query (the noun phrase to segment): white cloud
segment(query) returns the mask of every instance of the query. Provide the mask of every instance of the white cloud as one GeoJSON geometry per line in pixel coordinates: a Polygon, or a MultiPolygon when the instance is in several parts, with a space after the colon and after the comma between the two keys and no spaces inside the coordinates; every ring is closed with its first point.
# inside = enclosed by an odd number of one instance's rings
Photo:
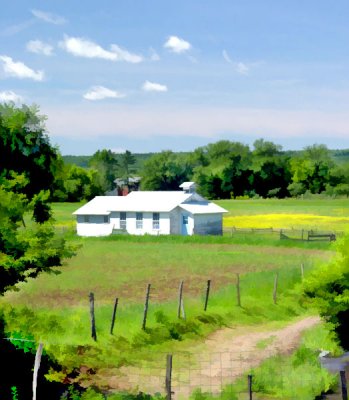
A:
{"type": "Polygon", "coordinates": [[[29,51],[33,53],[47,55],[45,56],[49,56],[53,55],[53,47],[50,45],[43,42],[39,40],[32,40],[27,43],[26,48],[29,51]]]}
{"type": "Polygon", "coordinates": [[[0,92],[0,102],[9,102],[22,103],[23,101],[23,97],[17,94],[12,91],[2,91],[4,92],[0,92]]]}
{"type": "Polygon", "coordinates": [[[223,49],[222,53],[223,57],[226,61],[227,62],[231,64],[234,62],[232,60],[225,49],[224,51],[223,49]]]}
{"type": "Polygon", "coordinates": [[[158,53],[152,48],[150,48],[150,60],[153,61],[159,61],[160,59],[160,57],[158,53]]]}
{"type": "Polygon", "coordinates": [[[60,46],[66,51],[76,56],[84,57],[89,58],[100,58],[108,60],[113,60],[114,62],[117,58],[116,54],[110,51],[105,50],[100,46],[93,42],[83,38],[65,36],[64,41],[60,42],[60,46]]]}
{"type": "Polygon", "coordinates": [[[249,71],[250,68],[244,63],[240,62],[236,63],[236,70],[239,74],[244,75],[248,75],[249,71]]]}
{"type": "Polygon", "coordinates": [[[59,25],[63,24],[67,22],[65,18],[55,14],[48,12],[46,12],[39,10],[34,9],[30,11],[35,17],[39,19],[52,24],[59,25]]]}
{"type": "Polygon", "coordinates": [[[36,81],[42,81],[44,78],[44,72],[39,70],[35,71],[30,68],[21,62],[15,62],[11,57],[5,56],[0,55],[0,59],[3,63],[3,69],[6,76],[19,78],[22,79],[27,78],[32,79],[36,81]]]}
{"type": "Polygon", "coordinates": [[[246,64],[242,62],[236,62],[232,60],[226,50],[222,50],[222,55],[226,62],[232,65],[237,73],[241,75],[248,75],[249,71],[250,71],[250,67],[246,64]]]}
{"type": "Polygon", "coordinates": [[[131,53],[126,50],[125,50],[114,44],[110,46],[112,51],[116,56],[116,60],[119,61],[123,61],[131,63],[139,63],[143,61],[143,57],[139,55],[131,53]]]}
{"type": "Polygon", "coordinates": [[[99,45],[87,39],[83,38],[75,37],[71,37],[65,36],[63,41],[59,43],[60,47],[69,53],[75,56],[83,57],[88,58],[99,58],[114,61],[123,61],[131,63],[138,63],[144,60],[143,59],[142,56],[128,52],[128,51],[121,48],[117,45],[113,43],[110,47],[110,50],[106,50],[99,45]]]}
{"type": "Polygon", "coordinates": [[[12,25],[11,25],[5,28],[0,32],[0,36],[12,36],[27,29],[35,23],[35,19],[31,19],[20,23],[12,25]]]}
{"type": "Polygon", "coordinates": [[[161,84],[148,81],[145,81],[142,87],[143,90],[149,92],[167,92],[168,89],[166,85],[163,85],[161,84]]]}
{"type": "Polygon", "coordinates": [[[107,88],[102,86],[94,86],[86,93],[83,96],[85,99],[94,101],[97,100],[101,100],[107,98],[120,98],[125,97],[125,95],[113,90],[107,88]]]}
{"type": "Polygon", "coordinates": [[[180,38],[176,36],[170,36],[166,42],[165,41],[164,47],[175,53],[182,53],[191,49],[191,44],[183,39],[180,38]]]}

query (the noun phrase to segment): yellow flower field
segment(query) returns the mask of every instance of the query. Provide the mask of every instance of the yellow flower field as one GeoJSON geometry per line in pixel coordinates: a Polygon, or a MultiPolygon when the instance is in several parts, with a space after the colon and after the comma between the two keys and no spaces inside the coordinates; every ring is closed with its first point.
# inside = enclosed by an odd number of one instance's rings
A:
{"type": "Polygon", "coordinates": [[[226,228],[232,227],[243,228],[260,228],[291,229],[315,229],[322,230],[345,231],[349,231],[349,217],[340,217],[298,213],[291,214],[281,213],[275,214],[267,214],[247,215],[229,216],[224,218],[223,223],[226,228]]]}

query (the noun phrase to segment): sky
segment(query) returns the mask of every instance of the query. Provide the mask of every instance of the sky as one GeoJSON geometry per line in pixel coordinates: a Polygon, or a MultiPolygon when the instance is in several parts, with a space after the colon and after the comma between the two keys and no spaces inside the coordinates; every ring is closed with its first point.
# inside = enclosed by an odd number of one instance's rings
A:
{"type": "Polygon", "coordinates": [[[0,102],[13,101],[17,104],[39,105],[40,113],[47,116],[46,124],[51,143],[58,146],[62,154],[87,155],[104,148],[119,152],[129,150],[134,153],[153,152],[164,150],[187,151],[223,139],[251,144],[260,137],[282,145],[284,149],[299,149],[315,143],[324,143],[330,148],[349,148],[349,2],[345,0],[330,1],[326,0],[210,0],[106,0],[92,1],[60,0],[42,1],[22,0],[0,1],[0,102]]]}

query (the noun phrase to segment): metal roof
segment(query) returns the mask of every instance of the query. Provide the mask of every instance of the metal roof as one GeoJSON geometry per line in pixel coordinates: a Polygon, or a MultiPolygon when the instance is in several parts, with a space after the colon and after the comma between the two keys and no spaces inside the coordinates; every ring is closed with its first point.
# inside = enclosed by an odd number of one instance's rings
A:
{"type": "Polygon", "coordinates": [[[114,211],[119,212],[169,212],[178,206],[192,213],[202,213],[200,214],[211,213],[226,212],[226,210],[207,201],[195,193],[186,193],[182,191],[134,191],[125,196],[98,196],[74,212],[73,215],[107,215],[114,211]]]}
{"type": "Polygon", "coordinates": [[[192,214],[209,214],[224,213],[228,212],[228,211],[221,207],[213,203],[209,202],[192,202],[194,203],[190,203],[180,204],[179,207],[191,213],[192,214]]]}

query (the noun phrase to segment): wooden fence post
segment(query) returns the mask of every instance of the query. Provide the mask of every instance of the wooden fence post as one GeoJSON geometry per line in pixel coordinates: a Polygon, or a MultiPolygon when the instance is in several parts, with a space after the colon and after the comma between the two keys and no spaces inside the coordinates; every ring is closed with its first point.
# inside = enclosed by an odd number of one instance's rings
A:
{"type": "Polygon", "coordinates": [[[237,299],[237,304],[240,308],[241,307],[241,303],[240,286],[240,276],[238,272],[236,275],[237,279],[236,283],[237,299]]]}
{"type": "Polygon", "coordinates": [[[183,287],[184,281],[181,281],[179,287],[178,308],[177,317],[180,318],[181,318],[181,313],[183,298],[183,287]]]}
{"type": "Polygon", "coordinates": [[[207,280],[206,296],[205,299],[204,311],[208,310],[207,309],[209,297],[210,290],[211,280],[207,280]]]}
{"type": "Polygon", "coordinates": [[[118,298],[115,299],[115,300],[113,312],[112,317],[111,325],[110,334],[113,335],[113,331],[114,327],[116,314],[118,303],[118,298]]]}
{"type": "Polygon", "coordinates": [[[301,263],[301,278],[303,281],[304,277],[304,263],[301,263]]]}
{"type": "Polygon", "coordinates": [[[41,360],[43,348],[43,343],[39,343],[36,353],[34,365],[33,378],[32,386],[33,394],[32,400],[36,400],[37,384],[38,371],[39,371],[41,360]]]}
{"type": "Polygon", "coordinates": [[[172,375],[172,354],[168,354],[167,356],[166,363],[166,376],[165,380],[166,396],[166,400],[171,400],[172,398],[172,389],[171,385],[172,375]]]}
{"type": "Polygon", "coordinates": [[[182,317],[185,321],[186,317],[184,305],[184,302],[183,297],[182,295],[181,307],[182,317]]]}
{"type": "Polygon", "coordinates": [[[90,309],[91,328],[91,337],[95,340],[93,341],[97,341],[96,327],[95,323],[95,319],[94,300],[94,293],[91,292],[89,295],[90,309]]]}
{"type": "Polygon", "coordinates": [[[341,384],[342,400],[348,400],[347,386],[346,375],[344,370],[342,371],[340,371],[341,384]]]}
{"type": "Polygon", "coordinates": [[[249,374],[248,377],[248,388],[249,400],[253,400],[252,382],[252,375],[249,374]]]}
{"type": "Polygon", "coordinates": [[[277,296],[278,280],[278,273],[276,273],[274,282],[273,295],[273,300],[274,304],[277,304],[277,296]]]}
{"type": "Polygon", "coordinates": [[[144,309],[144,313],[143,317],[142,328],[144,330],[146,329],[146,325],[148,309],[149,301],[150,292],[151,284],[148,284],[146,294],[144,309]]]}

